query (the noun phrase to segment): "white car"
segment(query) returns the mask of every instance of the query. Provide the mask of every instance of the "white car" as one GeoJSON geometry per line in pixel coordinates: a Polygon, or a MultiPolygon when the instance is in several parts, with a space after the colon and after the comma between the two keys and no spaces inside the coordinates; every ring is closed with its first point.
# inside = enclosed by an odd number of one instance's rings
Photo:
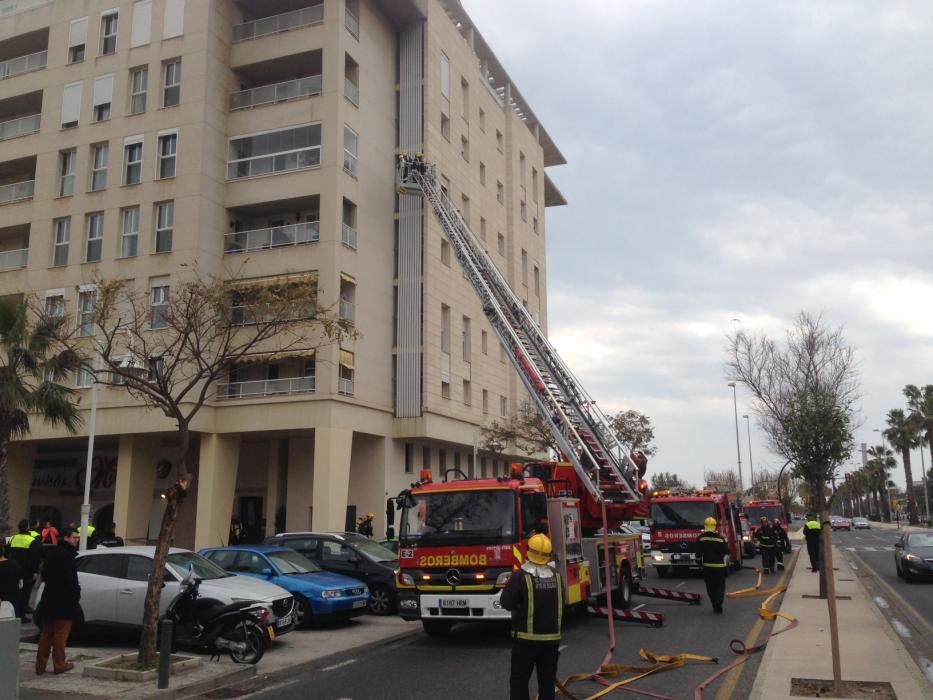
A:
{"type": "Polygon", "coordinates": [[[855,529],[871,529],[870,522],[866,518],[862,517],[854,517],[852,520],[852,527],[855,529]]]}
{"type": "MultiPolygon", "coordinates": [[[[101,548],[80,553],[76,560],[81,591],[80,605],[85,625],[105,627],[138,627],[142,625],[144,601],[152,566],[155,547],[151,546],[129,546],[113,548],[101,548]]],[[[160,601],[160,618],[179,591],[180,583],[191,567],[195,575],[202,580],[199,592],[201,597],[217,599],[226,605],[238,601],[256,601],[271,610],[268,624],[273,630],[270,638],[289,631],[294,627],[293,598],[286,590],[268,582],[228,573],[199,554],[183,549],[171,548],[168,555],[160,601]]]]}

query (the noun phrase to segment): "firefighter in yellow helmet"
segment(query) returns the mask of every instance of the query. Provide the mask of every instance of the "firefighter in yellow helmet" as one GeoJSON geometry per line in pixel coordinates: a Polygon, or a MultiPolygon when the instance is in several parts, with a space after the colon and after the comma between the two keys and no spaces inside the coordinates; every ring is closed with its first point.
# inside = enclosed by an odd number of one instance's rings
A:
{"type": "Polygon", "coordinates": [[[363,520],[358,524],[358,533],[370,538],[373,536],[373,523],[374,513],[368,512],[363,520]]]}
{"type": "Polygon", "coordinates": [[[717,530],[717,523],[714,517],[707,517],[704,522],[704,531],[697,539],[698,555],[702,562],[706,588],[714,613],[721,614],[723,610],[728,549],[727,541],[717,530]]]}
{"type": "Polygon", "coordinates": [[[565,603],[561,576],[550,564],[552,544],[547,535],[538,533],[532,536],[528,542],[527,559],[518,570],[513,573],[500,597],[501,606],[511,612],[513,644],[511,658],[510,687],[510,700],[529,700],[528,686],[532,671],[536,669],[539,700],[554,700],[562,616],[565,603]]]}

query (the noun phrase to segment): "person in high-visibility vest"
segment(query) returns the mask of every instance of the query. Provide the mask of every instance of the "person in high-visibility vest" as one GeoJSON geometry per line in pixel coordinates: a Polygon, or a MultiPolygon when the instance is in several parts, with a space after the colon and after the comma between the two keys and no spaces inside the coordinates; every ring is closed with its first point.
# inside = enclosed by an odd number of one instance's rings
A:
{"type": "Polygon", "coordinates": [[[697,538],[698,552],[702,563],[707,592],[715,614],[722,614],[725,591],[725,582],[727,571],[728,542],[717,530],[717,521],[712,517],[707,517],[704,522],[704,532],[697,538]]]}
{"type": "Polygon", "coordinates": [[[9,557],[19,563],[21,570],[22,582],[18,605],[14,606],[17,614],[23,622],[30,622],[28,617],[30,596],[41,563],[43,551],[41,540],[38,535],[30,532],[28,520],[23,519],[18,524],[18,533],[10,539],[9,548],[9,557]]]}
{"type": "Polygon", "coordinates": [[[528,700],[531,672],[536,670],[539,700],[554,700],[563,609],[565,604],[562,581],[559,573],[550,564],[552,544],[547,535],[539,533],[531,537],[528,544],[527,559],[517,571],[513,572],[500,596],[500,603],[504,609],[511,611],[513,643],[511,657],[510,684],[510,700],[528,700]]]}
{"type": "Polygon", "coordinates": [[[804,534],[812,572],[817,572],[819,568],[820,549],[822,528],[815,515],[809,514],[804,527],[804,534]]]}

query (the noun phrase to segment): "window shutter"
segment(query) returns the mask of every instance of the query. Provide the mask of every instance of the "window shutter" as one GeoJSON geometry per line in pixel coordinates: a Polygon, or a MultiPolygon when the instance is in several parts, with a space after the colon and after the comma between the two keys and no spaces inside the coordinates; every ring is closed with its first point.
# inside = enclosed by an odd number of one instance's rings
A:
{"type": "Polygon", "coordinates": [[[135,47],[144,45],[150,43],[152,6],[152,0],[138,0],[134,3],[133,12],[131,34],[131,47],[135,47]]]}
{"type": "Polygon", "coordinates": [[[88,20],[89,18],[85,17],[71,22],[69,33],[68,48],[70,48],[84,44],[86,44],[88,20]]]}
{"type": "Polygon", "coordinates": [[[95,78],[93,100],[93,106],[96,107],[99,105],[112,103],[113,74],[101,76],[95,78]]]}
{"type": "Polygon", "coordinates": [[[79,120],[81,106],[82,88],[82,82],[76,82],[64,86],[62,108],[62,117],[61,121],[62,125],[80,121],[79,120]]]}
{"type": "Polygon", "coordinates": [[[341,365],[348,369],[354,369],[354,353],[341,349],[340,352],[340,365],[341,365]]]}
{"type": "Polygon", "coordinates": [[[183,35],[185,4],[185,0],[166,0],[163,27],[163,39],[167,39],[183,35]]]}

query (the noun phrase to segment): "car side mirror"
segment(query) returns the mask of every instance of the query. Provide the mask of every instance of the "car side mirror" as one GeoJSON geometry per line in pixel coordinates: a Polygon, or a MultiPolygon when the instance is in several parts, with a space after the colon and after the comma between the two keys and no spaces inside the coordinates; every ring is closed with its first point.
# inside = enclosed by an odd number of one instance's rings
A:
{"type": "Polygon", "coordinates": [[[267,567],[260,570],[260,574],[266,577],[271,577],[275,574],[272,568],[267,567]]]}

